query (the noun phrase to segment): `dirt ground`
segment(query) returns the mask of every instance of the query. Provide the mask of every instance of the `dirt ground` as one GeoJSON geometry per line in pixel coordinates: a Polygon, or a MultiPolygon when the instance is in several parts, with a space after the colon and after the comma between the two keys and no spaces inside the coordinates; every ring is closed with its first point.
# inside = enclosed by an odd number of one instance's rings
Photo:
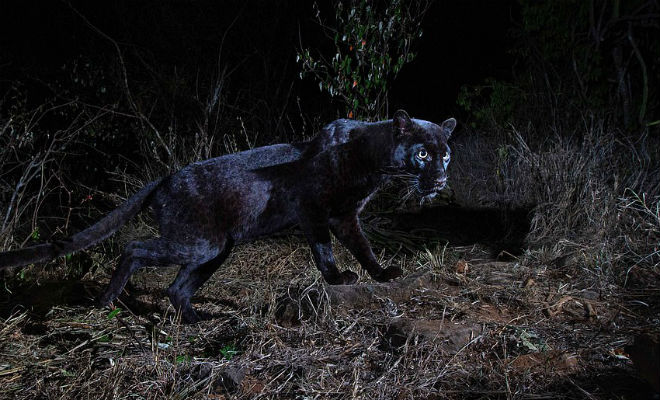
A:
{"type": "Polygon", "coordinates": [[[99,399],[148,398],[273,399],[431,399],[488,398],[553,399],[557,398],[618,399],[652,399],[658,383],[658,347],[653,338],[643,341],[646,333],[657,334],[659,329],[660,289],[658,272],[631,267],[616,277],[624,284],[612,284],[611,272],[583,268],[579,251],[554,260],[541,250],[498,261],[482,246],[442,247],[415,252],[380,252],[382,265],[401,265],[407,274],[393,283],[379,284],[370,280],[340,246],[335,246],[339,265],[361,273],[358,285],[329,287],[323,283],[301,238],[268,239],[237,248],[229,261],[196,296],[195,307],[208,319],[196,325],[180,325],[163,292],[176,270],[149,268],[136,274],[113,311],[95,306],[95,299],[109,278],[110,267],[86,274],[82,280],[61,280],[52,269],[32,267],[23,278],[4,288],[0,308],[0,398],[33,399],[82,398],[99,399]]]}

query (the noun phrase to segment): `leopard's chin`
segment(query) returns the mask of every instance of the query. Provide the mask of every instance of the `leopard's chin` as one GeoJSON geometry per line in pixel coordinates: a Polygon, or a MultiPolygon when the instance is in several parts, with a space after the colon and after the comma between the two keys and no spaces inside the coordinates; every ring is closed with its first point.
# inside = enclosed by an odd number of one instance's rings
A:
{"type": "Polygon", "coordinates": [[[434,186],[432,189],[428,189],[424,190],[420,188],[419,190],[420,200],[420,204],[431,203],[439,194],[439,193],[447,187],[447,183],[442,183],[444,184],[434,186]]]}
{"type": "Polygon", "coordinates": [[[440,185],[436,185],[430,188],[423,188],[419,187],[418,190],[419,195],[422,199],[428,197],[432,198],[436,196],[443,190],[447,187],[447,183],[444,183],[440,185]]]}
{"type": "Polygon", "coordinates": [[[428,194],[421,196],[419,203],[420,206],[424,206],[425,204],[429,204],[433,203],[434,198],[438,195],[438,193],[434,191],[433,191],[428,194]]]}

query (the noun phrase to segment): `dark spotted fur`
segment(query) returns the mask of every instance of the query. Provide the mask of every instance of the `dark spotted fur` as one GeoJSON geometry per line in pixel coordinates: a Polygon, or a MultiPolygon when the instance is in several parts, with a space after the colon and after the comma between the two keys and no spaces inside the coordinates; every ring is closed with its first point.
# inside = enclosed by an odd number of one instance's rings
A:
{"type": "Polygon", "coordinates": [[[294,145],[272,145],[191,164],[173,175],[149,184],[117,209],[96,224],[66,240],[17,250],[0,254],[0,267],[23,265],[43,261],[90,246],[106,238],[144,207],[151,206],[160,229],[160,237],[129,243],[101,301],[103,305],[109,304],[120,294],[131,275],[143,266],[178,264],[182,266],[167,292],[175,308],[180,310],[186,322],[199,320],[190,303],[192,296],[226,259],[233,246],[299,224],[307,238],[317,266],[328,284],[351,284],[357,281],[357,275],[350,271],[338,271],[332,254],[330,232],[334,234],[376,281],[387,281],[401,275],[400,269],[393,267],[384,270],[378,263],[360,227],[358,215],[372,194],[393,174],[408,174],[415,178],[414,183],[421,196],[432,196],[445,187],[449,150],[447,141],[455,126],[455,120],[449,119],[440,126],[426,121],[410,119],[405,111],[398,111],[392,120],[373,123],[339,120],[328,125],[310,142],[294,145]]]}

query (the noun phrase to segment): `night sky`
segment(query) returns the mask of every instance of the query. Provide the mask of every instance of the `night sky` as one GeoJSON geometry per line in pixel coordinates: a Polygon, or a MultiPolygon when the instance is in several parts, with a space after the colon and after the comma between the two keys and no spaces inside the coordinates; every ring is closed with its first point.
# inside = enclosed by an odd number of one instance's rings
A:
{"type": "MultiPolygon", "coordinates": [[[[256,93],[267,103],[273,100],[263,93],[285,92],[300,98],[306,113],[321,113],[327,103],[327,94],[319,92],[313,79],[299,80],[300,67],[295,61],[296,50],[302,46],[324,50],[331,49],[331,41],[322,34],[313,17],[312,1],[189,1],[72,1],[4,0],[0,6],[0,83],[4,86],[18,79],[30,82],[49,82],[57,78],[62,66],[82,56],[102,63],[117,57],[110,42],[92,29],[82,17],[118,42],[124,54],[139,53],[146,65],[157,65],[170,74],[207,74],[215,69],[221,42],[223,64],[234,70],[230,78],[232,91],[256,93]]],[[[390,92],[390,112],[402,107],[416,117],[437,121],[457,112],[456,99],[460,85],[481,83],[488,76],[504,80],[512,75],[512,58],[506,53],[511,44],[508,34],[517,13],[516,1],[463,0],[459,1],[440,0],[433,3],[423,22],[423,36],[415,46],[417,58],[402,69],[390,92]]],[[[129,79],[140,80],[140,58],[128,56],[129,79]]],[[[322,10],[329,5],[322,2],[322,10]]]]}

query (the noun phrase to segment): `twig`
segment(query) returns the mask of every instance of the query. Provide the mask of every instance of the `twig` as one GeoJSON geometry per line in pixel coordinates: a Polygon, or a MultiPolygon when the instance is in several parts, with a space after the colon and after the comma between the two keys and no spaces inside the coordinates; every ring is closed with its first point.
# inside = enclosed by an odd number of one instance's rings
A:
{"type": "Polygon", "coordinates": [[[73,12],[80,17],[87,26],[102,37],[109,41],[115,49],[118,57],[122,73],[122,81],[128,103],[133,111],[139,119],[149,127],[154,133],[167,153],[167,154],[171,161],[172,155],[171,150],[162,137],[159,131],[143,113],[139,109],[133,98],[128,81],[127,71],[122,53],[118,43],[111,37],[94,25],[69,2],[65,2],[73,12]]]}

